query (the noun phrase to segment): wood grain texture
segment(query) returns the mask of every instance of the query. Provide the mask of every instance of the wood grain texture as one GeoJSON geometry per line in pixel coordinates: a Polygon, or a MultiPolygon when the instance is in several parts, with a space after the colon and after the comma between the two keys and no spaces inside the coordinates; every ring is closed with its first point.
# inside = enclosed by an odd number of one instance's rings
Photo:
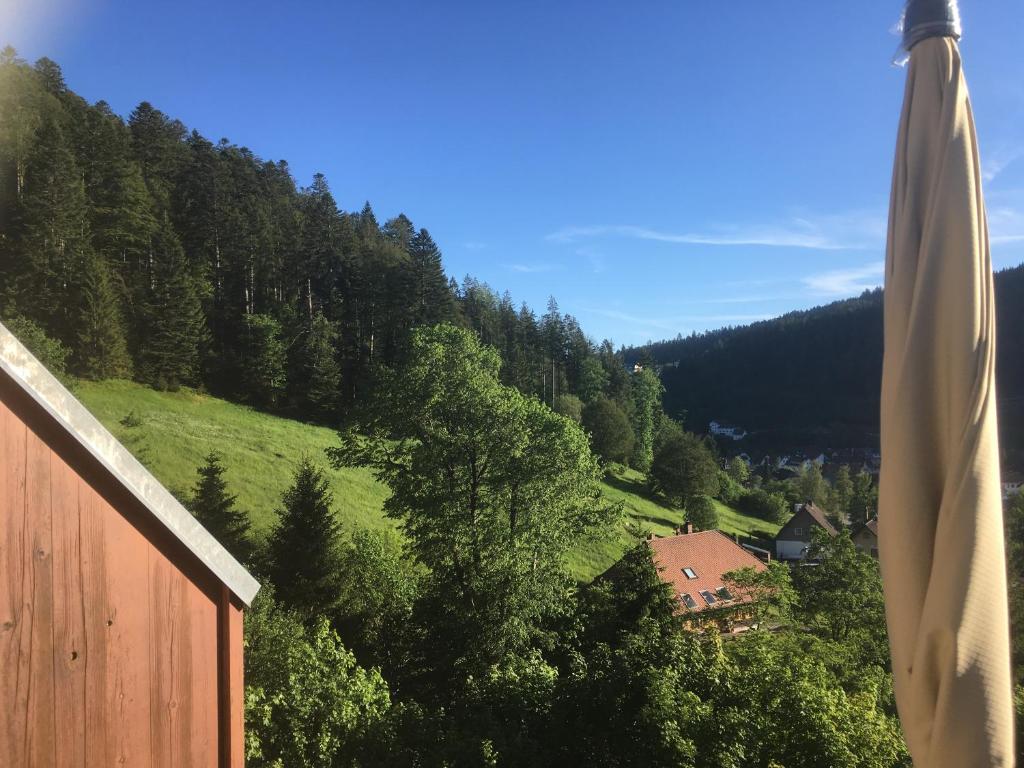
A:
{"type": "Polygon", "coordinates": [[[54,651],[53,634],[54,617],[53,600],[52,516],[51,497],[50,449],[34,435],[29,433],[26,443],[25,474],[26,491],[24,521],[26,534],[24,557],[26,576],[22,593],[27,601],[21,635],[22,653],[28,653],[27,721],[25,733],[26,759],[30,766],[55,765],[57,727],[55,716],[53,655],[54,651]]]}
{"type": "Polygon", "coordinates": [[[219,652],[221,740],[220,765],[226,768],[244,768],[244,684],[242,608],[227,588],[222,586],[219,608],[219,652]]]}
{"type": "Polygon", "coordinates": [[[0,381],[0,767],[163,766],[206,768],[243,765],[241,607],[199,561],[148,515],[114,478],[62,434],[26,397],[20,400],[0,381]]]}
{"type": "MultiPolygon", "coordinates": [[[[101,500],[88,485],[78,477],[81,581],[83,596],[81,603],[84,628],[84,696],[85,752],[87,765],[115,765],[108,750],[108,733],[111,725],[107,720],[107,668],[111,648],[109,643],[106,619],[109,613],[109,596],[107,587],[106,514],[101,500]]],[[[114,568],[120,566],[120,559],[114,568]]]]}
{"type": "Polygon", "coordinates": [[[0,686],[6,703],[0,709],[0,764],[17,766],[25,763],[25,737],[28,709],[28,665],[31,657],[22,653],[25,627],[26,540],[25,501],[25,466],[27,431],[24,424],[0,401],[0,523],[0,686]]]}
{"type": "Polygon", "coordinates": [[[109,764],[122,766],[147,765],[152,749],[152,723],[150,690],[151,670],[150,637],[149,542],[120,515],[107,513],[104,517],[105,544],[108,560],[105,579],[106,609],[103,618],[106,636],[107,660],[105,674],[106,734],[106,752],[109,764]]]}
{"type": "Polygon", "coordinates": [[[86,597],[83,589],[78,490],[79,478],[67,470],[56,456],[51,461],[50,494],[52,504],[53,638],[52,670],[55,691],[54,712],[57,728],[55,735],[55,768],[82,768],[86,765],[85,744],[85,671],[88,653],[85,642],[85,625],[86,597]]]}
{"type": "MultiPolygon", "coordinates": [[[[191,678],[189,682],[192,691],[218,691],[217,632],[208,630],[217,626],[217,603],[196,589],[189,589],[189,602],[191,637],[188,644],[191,650],[191,678]]],[[[193,696],[189,697],[191,702],[191,738],[189,764],[198,768],[214,768],[218,765],[219,719],[219,703],[216,696],[193,696]]]]}

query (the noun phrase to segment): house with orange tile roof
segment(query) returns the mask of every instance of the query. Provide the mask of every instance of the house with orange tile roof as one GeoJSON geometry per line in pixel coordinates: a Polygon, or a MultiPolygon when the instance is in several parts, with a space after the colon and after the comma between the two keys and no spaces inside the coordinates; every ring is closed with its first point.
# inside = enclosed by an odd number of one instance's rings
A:
{"type": "Polygon", "coordinates": [[[766,570],[765,564],[757,557],[718,530],[697,531],[688,523],[673,536],[652,538],[649,542],[653,560],[663,581],[670,585],[681,611],[696,623],[710,618],[718,623],[721,630],[728,631],[744,626],[747,616],[740,608],[751,601],[750,597],[727,585],[724,574],[748,567],[760,572],[766,570]]]}

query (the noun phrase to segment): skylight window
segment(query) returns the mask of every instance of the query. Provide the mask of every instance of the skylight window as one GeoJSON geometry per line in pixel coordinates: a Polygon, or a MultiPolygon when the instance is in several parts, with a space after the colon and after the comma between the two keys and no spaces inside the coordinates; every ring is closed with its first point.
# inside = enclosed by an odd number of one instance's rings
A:
{"type": "Polygon", "coordinates": [[[709,606],[717,602],[718,600],[710,591],[706,590],[702,590],[699,594],[705,601],[709,606]]]}
{"type": "Polygon", "coordinates": [[[690,594],[685,593],[680,595],[680,599],[688,609],[693,610],[697,608],[697,604],[690,594]]]}
{"type": "Polygon", "coordinates": [[[685,576],[689,579],[697,579],[697,574],[693,569],[685,566],[682,570],[685,576]]]}
{"type": "Polygon", "coordinates": [[[727,601],[731,600],[734,598],[727,587],[723,586],[716,590],[718,596],[720,600],[727,601]]]}

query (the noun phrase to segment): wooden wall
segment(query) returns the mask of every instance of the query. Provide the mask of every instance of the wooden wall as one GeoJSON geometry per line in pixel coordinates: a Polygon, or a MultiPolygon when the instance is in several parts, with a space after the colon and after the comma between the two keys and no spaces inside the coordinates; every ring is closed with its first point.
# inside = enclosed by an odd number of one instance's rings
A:
{"type": "Polygon", "coordinates": [[[148,517],[148,513],[31,401],[7,382],[0,382],[0,767],[119,766],[185,766],[199,768],[242,765],[241,607],[188,551],[148,517]]]}

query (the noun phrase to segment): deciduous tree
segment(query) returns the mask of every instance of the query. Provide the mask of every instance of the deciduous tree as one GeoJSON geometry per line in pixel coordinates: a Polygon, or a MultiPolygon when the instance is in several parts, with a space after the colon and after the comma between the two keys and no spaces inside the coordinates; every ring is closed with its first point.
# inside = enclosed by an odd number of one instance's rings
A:
{"type": "Polygon", "coordinates": [[[434,626],[443,631],[455,659],[488,664],[527,644],[545,617],[556,611],[566,597],[565,555],[570,546],[603,529],[619,512],[601,501],[597,489],[600,472],[579,426],[498,381],[499,357],[494,349],[482,345],[474,334],[447,324],[414,331],[409,364],[383,382],[379,405],[366,424],[367,437],[347,432],[331,454],[336,464],[368,466],[392,490],[384,511],[402,524],[416,558],[429,569],[424,585],[435,605],[434,626]]]}

